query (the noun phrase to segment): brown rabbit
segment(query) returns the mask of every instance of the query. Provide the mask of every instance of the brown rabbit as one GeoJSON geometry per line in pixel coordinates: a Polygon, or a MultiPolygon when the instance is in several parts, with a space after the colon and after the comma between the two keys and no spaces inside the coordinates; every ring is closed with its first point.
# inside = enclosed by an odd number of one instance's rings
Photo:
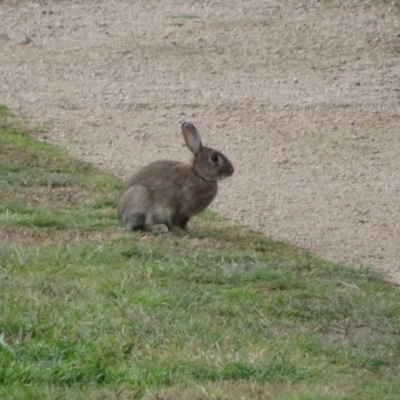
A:
{"type": "Polygon", "coordinates": [[[193,124],[184,122],[182,126],[182,133],[188,148],[192,151],[194,158],[191,164],[168,160],[156,161],[142,168],[128,180],[120,195],[118,203],[118,216],[121,223],[128,231],[135,230],[154,230],[168,231],[175,227],[185,228],[190,218],[207,208],[216,196],[218,188],[217,182],[232,175],[235,169],[228,158],[218,151],[203,146],[197,130],[193,124]]]}

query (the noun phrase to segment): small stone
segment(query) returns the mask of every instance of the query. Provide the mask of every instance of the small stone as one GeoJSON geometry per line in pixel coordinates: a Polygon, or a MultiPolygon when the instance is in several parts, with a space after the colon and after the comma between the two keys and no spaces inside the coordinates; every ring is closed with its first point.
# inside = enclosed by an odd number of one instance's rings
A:
{"type": "Polygon", "coordinates": [[[32,43],[32,39],[26,35],[25,35],[24,39],[18,44],[22,45],[26,45],[32,43]]]}

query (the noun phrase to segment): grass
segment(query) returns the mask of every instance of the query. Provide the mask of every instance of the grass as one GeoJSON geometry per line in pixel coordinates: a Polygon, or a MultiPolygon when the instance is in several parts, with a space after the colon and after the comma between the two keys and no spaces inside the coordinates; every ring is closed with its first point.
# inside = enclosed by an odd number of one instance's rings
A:
{"type": "Polygon", "coordinates": [[[2,121],[0,129],[0,399],[49,399],[62,398],[85,399],[277,399],[281,400],[396,399],[400,398],[400,292],[380,275],[367,269],[354,269],[322,260],[207,212],[194,220],[194,230],[189,233],[176,232],[168,235],[127,234],[118,227],[114,205],[122,183],[112,175],[70,157],[63,150],[32,138],[10,121],[6,108],[0,108],[2,121]]]}

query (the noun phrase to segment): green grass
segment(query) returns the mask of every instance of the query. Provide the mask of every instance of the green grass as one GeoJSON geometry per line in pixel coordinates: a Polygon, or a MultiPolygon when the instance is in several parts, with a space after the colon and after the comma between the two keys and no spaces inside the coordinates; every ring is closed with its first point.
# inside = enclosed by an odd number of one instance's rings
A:
{"type": "Polygon", "coordinates": [[[380,275],[367,269],[354,269],[322,260],[207,212],[193,220],[193,232],[162,235],[126,233],[118,227],[114,202],[123,183],[111,175],[70,157],[61,149],[33,139],[11,122],[6,109],[0,108],[2,122],[0,130],[0,399],[7,399],[232,399],[327,400],[360,399],[400,399],[400,293],[380,275]]]}

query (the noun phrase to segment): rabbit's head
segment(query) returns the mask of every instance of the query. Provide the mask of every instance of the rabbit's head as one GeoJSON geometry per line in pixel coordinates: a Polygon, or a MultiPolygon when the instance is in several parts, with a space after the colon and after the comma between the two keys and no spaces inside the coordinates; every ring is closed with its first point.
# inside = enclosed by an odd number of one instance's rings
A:
{"type": "Polygon", "coordinates": [[[231,176],[234,171],[234,167],[227,157],[220,152],[202,145],[201,139],[194,125],[185,121],[182,125],[182,131],[187,147],[190,149],[194,156],[192,164],[194,170],[197,175],[204,180],[210,182],[216,182],[231,176]]]}

